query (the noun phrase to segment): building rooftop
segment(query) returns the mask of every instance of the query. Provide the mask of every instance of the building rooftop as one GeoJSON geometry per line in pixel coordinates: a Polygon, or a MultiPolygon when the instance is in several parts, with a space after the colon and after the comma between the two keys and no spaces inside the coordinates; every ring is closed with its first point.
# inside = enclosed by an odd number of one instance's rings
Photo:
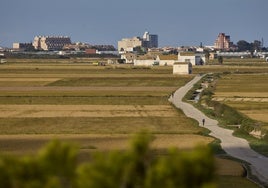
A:
{"type": "Polygon", "coordinates": [[[180,52],[179,55],[182,56],[195,56],[195,53],[193,52],[180,52]]]}
{"type": "Polygon", "coordinates": [[[176,55],[159,55],[159,59],[162,60],[178,60],[178,56],[176,55]]]}

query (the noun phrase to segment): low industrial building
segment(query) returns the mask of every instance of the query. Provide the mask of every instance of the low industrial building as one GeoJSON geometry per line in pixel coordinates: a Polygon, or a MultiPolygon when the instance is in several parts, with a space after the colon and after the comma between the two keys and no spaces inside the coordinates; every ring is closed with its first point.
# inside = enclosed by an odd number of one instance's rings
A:
{"type": "Polygon", "coordinates": [[[218,52],[216,53],[218,58],[219,56],[223,57],[236,58],[242,58],[251,57],[251,52],[218,52]]]}
{"type": "Polygon", "coordinates": [[[177,60],[178,62],[177,55],[157,55],[156,57],[150,56],[143,56],[137,57],[134,61],[134,65],[139,66],[173,66],[173,65],[177,60]]]}

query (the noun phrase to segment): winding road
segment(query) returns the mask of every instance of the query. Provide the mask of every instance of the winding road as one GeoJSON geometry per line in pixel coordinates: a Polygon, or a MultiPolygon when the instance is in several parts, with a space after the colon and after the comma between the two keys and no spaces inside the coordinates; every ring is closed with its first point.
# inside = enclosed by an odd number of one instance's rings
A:
{"type": "Polygon", "coordinates": [[[264,185],[268,186],[268,158],[252,150],[249,145],[247,141],[244,139],[239,138],[232,135],[233,131],[228,129],[223,128],[218,126],[218,121],[217,121],[206,116],[200,111],[188,103],[182,102],[182,99],[186,94],[193,86],[196,83],[203,77],[201,76],[197,76],[189,82],[184,86],[178,89],[169,100],[171,102],[178,108],[182,109],[186,116],[197,120],[202,127],[202,119],[205,119],[205,127],[211,131],[210,135],[217,138],[221,140],[221,146],[224,151],[228,154],[234,157],[245,161],[251,164],[250,167],[252,174],[259,178],[259,179],[264,185]]]}

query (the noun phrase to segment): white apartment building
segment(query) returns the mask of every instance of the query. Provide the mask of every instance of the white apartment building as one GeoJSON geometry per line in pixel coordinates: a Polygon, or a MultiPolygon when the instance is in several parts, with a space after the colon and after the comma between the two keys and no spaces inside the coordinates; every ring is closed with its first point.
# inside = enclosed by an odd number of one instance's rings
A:
{"type": "Polygon", "coordinates": [[[71,40],[70,37],[64,36],[36,36],[34,39],[33,44],[34,48],[38,50],[47,50],[45,51],[52,50],[62,50],[65,45],[67,45],[71,44],[71,40]]]}
{"type": "Polygon", "coordinates": [[[148,33],[150,32],[145,32],[143,36],[143,37],[124,38],[120,41],[118,41],[118,51],[121,53],[131,52],[135,51],[136,46],[137,47],[152,48],[157,48],[158,46],[158,35],[152,34],[148,33]]]}
{"type": "Polygon", "coordinates": [[[124,38],[120,41],[118,41],[118,51],[121,52],[130,52],[134,51],[134,48],[139,47],[141,47],[143,42],[143,40],[139,37],[135,37],[131,38],[124,38]]]}

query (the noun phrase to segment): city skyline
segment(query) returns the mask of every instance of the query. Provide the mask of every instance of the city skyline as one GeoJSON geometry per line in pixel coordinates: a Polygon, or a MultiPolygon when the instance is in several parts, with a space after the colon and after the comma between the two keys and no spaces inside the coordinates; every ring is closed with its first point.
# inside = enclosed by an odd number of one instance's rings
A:
{"type": "Polygon", "coordinates": [[[265,10],[268,4],[267,0],[258,0],[254,1],[250,0],[224,0],[220,1],[210,0],[201,1],[197,0],[182,1],[178,0],[157,1],[148,1],[136,0],[135,2],[119,0],[115,1],[102,0],[91,2],[84,0],[71,1],[71,0],[44,1],[28,0],[25,1],[13,0],[1,2],[0,21],[1,19],[0,40],[0,46],[5,47],[11,47],[13,42],[33,42],[33,37],[40,35],[64,35],[71,37],[72,42],[86,42],[92,44],[111,44],[117,47],[117,42],[123,38],[127,38],[135,36],[140,36],[146,31],[159,35],[159,47],[170,46],[197,45],[201,43],[205,45],[214,45],[215,39],[219,33],[225,33],[231,37],[230,40],[235,43],[240,40],[244,40],[251,42],[264,39],[264,46],[268,46],[268,27],[265,21],[265,10]]]}

